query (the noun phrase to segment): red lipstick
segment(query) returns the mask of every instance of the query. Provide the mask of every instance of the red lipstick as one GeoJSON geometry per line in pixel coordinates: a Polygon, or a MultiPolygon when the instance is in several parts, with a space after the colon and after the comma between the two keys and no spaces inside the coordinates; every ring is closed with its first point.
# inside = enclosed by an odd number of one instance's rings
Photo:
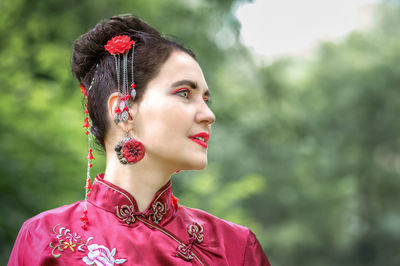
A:
{"type": "Polygon", "coordinates": [[[201,133],[188,137],[195,142],[199,144],[205,148],[207,148],[207,143],[209,139],[209,134],[205,132],[201,132],[201,133]]]}

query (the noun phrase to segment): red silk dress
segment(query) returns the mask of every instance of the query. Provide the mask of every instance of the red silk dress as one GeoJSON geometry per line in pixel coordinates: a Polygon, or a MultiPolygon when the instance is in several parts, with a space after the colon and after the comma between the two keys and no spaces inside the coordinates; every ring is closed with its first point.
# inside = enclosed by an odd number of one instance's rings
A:
{"type": "Polygon", "coordinates": [[[261,265],[270,265],[255,235],[247,228],[225,221],[200,210],[188,208],[177,204],[177,200],[173,196],[170,181],[157,192],[149,206],[145,211],[139,212],[137,204],[133,196],[123,189],[103,180],[103,174],[96,177],[87,205],[88,226],[86,230],[82,229],[80,220],[84,207],[84,202],[79,202],[42,213],[26,221],[23,225],[19,233],[9,260],[8,265],[119,265],[261,265]]]}

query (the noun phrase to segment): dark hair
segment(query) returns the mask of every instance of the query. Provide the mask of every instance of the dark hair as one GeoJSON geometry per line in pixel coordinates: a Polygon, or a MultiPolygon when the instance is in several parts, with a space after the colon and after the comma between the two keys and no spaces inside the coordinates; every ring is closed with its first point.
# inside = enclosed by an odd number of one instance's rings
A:
{"type": "MultiPolygon", "coordinates": [[[[106,51],[104,47],[108,40],[118,35],[129,35],[135,42],[134,77],[137,94],[135,101],[139,101],[147,85],[158,73],[161,67],[167,60],[173,51],[184,51],[196,60],[194,53],[175,41],[170,40],[163,36],[153,27],[136,17],[131,15],[125,16],[116,16],[112,17],[108,20],[100,22],[91,30],[78,38],[74,44],[71,66],[74,77],[78,79],[87,90],[91,84],[93,77],[95,80],[92,87],[88,94],[88,101],[87,105],[90,117],[92,121],[91,131],[100,145],[105,147],[104,143],[105,135],[109,126],[109,121],[107,118],[107,100],[110,94],[117,91],[116,70],[113,56],[106,51]]],[[[128,66],[131,59],[129,58],[128,66]]]]}

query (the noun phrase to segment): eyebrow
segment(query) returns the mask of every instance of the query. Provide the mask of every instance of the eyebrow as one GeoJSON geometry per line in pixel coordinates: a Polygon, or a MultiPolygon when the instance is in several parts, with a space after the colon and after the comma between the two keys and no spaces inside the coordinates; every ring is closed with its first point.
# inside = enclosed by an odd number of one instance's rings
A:
{"type": "MultiPolygon", "coordinates": [[[[190,87],[195,90],[198,88],[197,83],[190,80],[181,80],[174,82],[171,86],[171,88],[186,85],[190,87]]],[[[210,97],[210,91],[207,89],[204,94],[209,97],[210,97]]]]}

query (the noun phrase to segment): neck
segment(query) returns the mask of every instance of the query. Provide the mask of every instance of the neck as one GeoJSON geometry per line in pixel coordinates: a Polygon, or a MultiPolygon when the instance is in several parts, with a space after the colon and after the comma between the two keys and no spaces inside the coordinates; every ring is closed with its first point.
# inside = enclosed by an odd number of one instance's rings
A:
{"type": "Polygon", "coordinates": [[[171,172],[151,162],[146,155],[140,162],[130,165],[124,165],[120,163],[116,156],[107,156],[107,162],[104,179],[124,189],[134,196],[139,208],[139,211],[144,211],[148,206],[158,190],[170,180],[171,172]]]}

